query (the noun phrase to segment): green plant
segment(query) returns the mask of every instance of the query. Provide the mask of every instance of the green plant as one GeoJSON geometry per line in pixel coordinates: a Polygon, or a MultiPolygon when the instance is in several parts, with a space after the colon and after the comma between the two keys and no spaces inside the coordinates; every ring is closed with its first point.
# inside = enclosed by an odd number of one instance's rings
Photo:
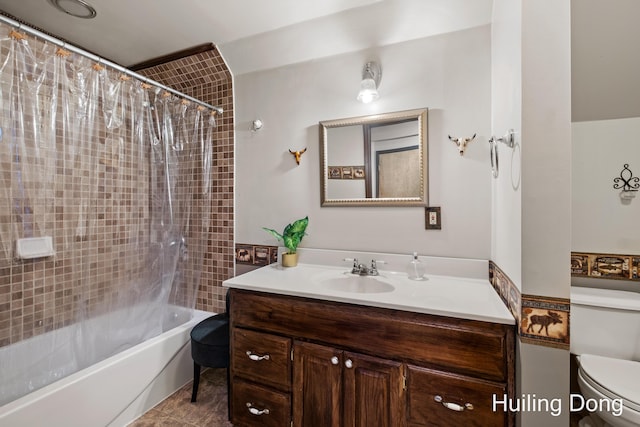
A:
{"type": "Polygon", "coordinates": [[[274,230],[264,227],[262,228],[271,234],[280,241],[282,241],[290,254],[295,254],[298,246],[304,235],[309,221],[307,217],[297,220],[286,226],[282,234],[281,234],[274,230]]]}

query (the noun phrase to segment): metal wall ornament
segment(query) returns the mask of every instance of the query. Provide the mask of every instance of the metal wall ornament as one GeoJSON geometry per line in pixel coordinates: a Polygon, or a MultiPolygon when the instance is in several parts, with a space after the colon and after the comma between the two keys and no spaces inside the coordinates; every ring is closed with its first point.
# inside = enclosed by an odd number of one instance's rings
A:
{"type": "Polygon", "coordinates": [[[629,204],[634,197],[635,197],[636,193],[640,187],[640,178],[634,177],[632,172],[629,168],[629,164],[624,164],[621,172],[619,177],[614,178],[614,182],[613,189],[621,189],[620,196],[621,200],[623,204],[629,204]]]}

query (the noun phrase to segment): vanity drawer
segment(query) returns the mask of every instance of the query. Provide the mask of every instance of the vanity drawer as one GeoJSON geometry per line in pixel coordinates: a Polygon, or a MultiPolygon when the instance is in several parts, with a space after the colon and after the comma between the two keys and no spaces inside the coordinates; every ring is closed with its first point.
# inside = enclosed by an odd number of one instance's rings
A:
{"type": "Polygon", "coordinates": [[[496,411],[493,411],[493,397],[501,402],[506,391],[506,385],[413,366],[407,366],[407,419],[409,427],[426,426],[434,427],[483,426],[492,427],[508,425],[507,413],[503,411],[503,406],[498,406],[496,411]]]}
{"type": "Polygon", "coordinates": [[[235,426],[289,427],[291,422],[291,402],[289,394],[280,392],[241,380],[235,379],[233,383],[233,389],[231,405],[231,420],[235,426]]]}
{"type": "Polygon", "coordinates": [[[289,391],[291,387],[291,339],[285,337],[238,328],[233,328],[231,339],[232,346],[231,357],[231,366],[233,374],[239,376],[277,388],[284,391],[289,391]]]}
{"type": "Polygon", "coordinates": [[[514,343],[514,326],[364,306],[231,289],[231,318],[233,326],[259,329],[276,334],[303,338],[310,341],[324,342],[370,355],[421,365],[500,382],[507,382],[512,376],[511,360],[514,343]]]}

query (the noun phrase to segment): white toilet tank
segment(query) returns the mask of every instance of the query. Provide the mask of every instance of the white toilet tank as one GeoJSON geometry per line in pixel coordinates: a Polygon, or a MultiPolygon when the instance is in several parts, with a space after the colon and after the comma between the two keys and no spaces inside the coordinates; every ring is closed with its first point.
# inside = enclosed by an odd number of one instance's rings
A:
{"type": "Polygon", "coordinates": [[[572,286],[571,291],[570,334],[570,351],[575,354],[592,354],[622,359],[640,361],[640,293],[612,290],[596,289],[572,286]]]}

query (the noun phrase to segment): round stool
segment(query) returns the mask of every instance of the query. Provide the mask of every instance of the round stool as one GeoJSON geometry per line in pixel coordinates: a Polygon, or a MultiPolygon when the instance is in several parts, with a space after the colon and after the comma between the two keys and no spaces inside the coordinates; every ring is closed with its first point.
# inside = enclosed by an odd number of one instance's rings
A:
{"type": "Polygon", "coordinates": [[[222,313],[210,317],[197,324],[191,331],[191,353],[194,364],[194,377],[191,403],[196,401],[199,384],[201,366],[215,368],[229,368],[229,320],[228,313],[222,313]]]}

